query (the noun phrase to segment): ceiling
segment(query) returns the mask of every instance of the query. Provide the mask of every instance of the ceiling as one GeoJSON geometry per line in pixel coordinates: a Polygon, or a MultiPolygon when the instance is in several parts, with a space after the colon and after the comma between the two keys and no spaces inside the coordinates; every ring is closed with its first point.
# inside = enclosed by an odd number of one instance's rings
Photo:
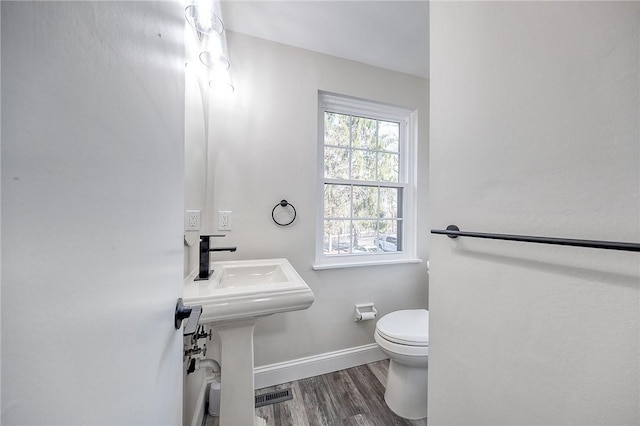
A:
{"type": "Polygon", "coordinates": [[[222,11],[225,27],[229,30],[289,45],[425,78],[429,78],[429,4],[427,0],[399,1],[359,0],[338,1],[296,0],[282,1],[260,0],[256,1],[234,0],[222,0],[222,11]]]}

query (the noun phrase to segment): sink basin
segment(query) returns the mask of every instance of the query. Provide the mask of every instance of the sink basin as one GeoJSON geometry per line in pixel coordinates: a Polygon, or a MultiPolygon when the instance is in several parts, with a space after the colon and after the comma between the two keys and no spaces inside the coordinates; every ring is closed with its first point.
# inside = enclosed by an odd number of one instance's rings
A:
{"type": "Polygon", "coordinates": [[[289,280],[280,264],[266,264],[264,265],[250,265],[246,266],[238,265],[231,265],[223,266],[220,280],[219,287],[224,288],[229,288],[245,286],[261,285],[288,282],[289,280]]]}
{"type": "Polygon", "coordinates": [[[212,262],[211,267],[214,272],[208,281],[190,281],[185,284],[183,298],[185,305],[202,305],[202,313],[199,323],[208,323],[252,318],[282,312],[306,309],[314,302],[314,295],[309,287],[286,259],[268,259],[212,262]]]}

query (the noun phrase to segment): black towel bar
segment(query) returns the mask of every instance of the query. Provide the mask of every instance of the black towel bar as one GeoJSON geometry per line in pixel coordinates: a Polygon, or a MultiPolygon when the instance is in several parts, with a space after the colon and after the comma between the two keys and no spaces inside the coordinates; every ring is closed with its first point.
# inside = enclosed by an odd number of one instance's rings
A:
{"type": "Polygon", "coordinates": [[[486,233],[461,231],[456,225],[450,225],[444,230],[439,230],[435,229],[431,230],[431,234],[439,234],[446,235],[450,238],[456,238],[460,236],[477,238],[494,239],[525,242],[560,245],[584,247],[637,252],[640,252],[640,243],[617,242],[590,240],[543,237],[533,236],[486,233]]]}

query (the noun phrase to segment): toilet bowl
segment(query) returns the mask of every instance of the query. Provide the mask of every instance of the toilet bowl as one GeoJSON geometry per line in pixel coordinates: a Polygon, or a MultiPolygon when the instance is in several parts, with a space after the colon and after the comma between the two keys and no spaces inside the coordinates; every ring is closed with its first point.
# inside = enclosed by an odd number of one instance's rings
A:
{"type": "Polygon", "coordinates": [[[380,348],[390,359],[384,398],[389,408],[395,413],[401,417],[409,419],[420,419],[427,416],[427,379],[429,343],[428,330],[429,312],[424,309],[395,311],[384,316],[377,322],[374,337],[380,348]]]}

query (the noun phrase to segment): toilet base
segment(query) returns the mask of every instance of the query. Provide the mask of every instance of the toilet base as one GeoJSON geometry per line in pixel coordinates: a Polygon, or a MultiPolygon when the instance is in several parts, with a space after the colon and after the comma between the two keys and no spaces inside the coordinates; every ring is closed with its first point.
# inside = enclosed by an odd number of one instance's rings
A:
{"type": "Polygon", "coordinates": [[[425,367],[412,367],[400,364],[392,359],[390,361],[385,393],[384,395],[385,401],[390,409],[399,416],[408,419],[419,419],[427,417],[427,391],[428,369],[425,367]]]}

